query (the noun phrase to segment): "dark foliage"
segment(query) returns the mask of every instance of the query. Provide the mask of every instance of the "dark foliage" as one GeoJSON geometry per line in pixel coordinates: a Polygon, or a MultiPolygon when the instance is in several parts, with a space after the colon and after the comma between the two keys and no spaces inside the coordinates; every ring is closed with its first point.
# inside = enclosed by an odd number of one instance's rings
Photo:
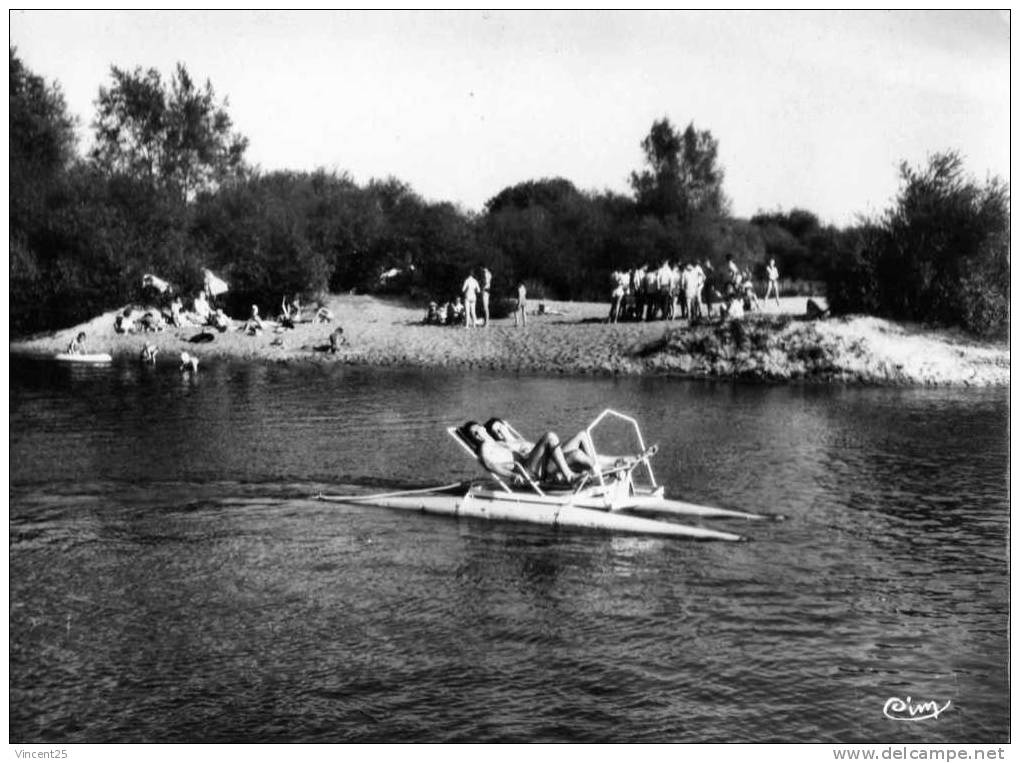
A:
{"type": "Polygon", "coordinates": [[[494,276],[492,302],[496,316],[511,310],[518,283],[525,283],[530,299],[608,300],[612,271],[696,260],[719,273],[727,254],[761,278],[767,257],[776,257],[784,277],[810,279],[827,274],[832,309],[938,320],[982,331],[1003,325],[1009,312],[1008,190],[994,181],[982,189],[963,181],[956,157],[942,157],[923,173],[904,168],[905,189],[896,208],[882,222],[842,231],[820,225],[816,216],[804,210],[758,214],[748,222],[728,216],[716,139],[690,124],[680,133],[665,119],[655,122],[643,143],[647,167],[630,178],[635,196],[583,191],[564,178],[533,179],[501,190],[477,216],[448,203],[427,202],[398,178],[356,184],[347,174],[326,171],[261,173],[244,164],[245,138],[235,133],[224,102],[218,102],[209,83],[199,88],[182,64],[166,84],[157,70],[111,70],[112,83],[98,92],[95,148],[87,159],[75,155],[75,124],[58,89],[29,71],[10,49],[10,228],[11,328],[14,335],[73,324],[141,298],[142,276],[150,272],[167,280],[187,299],[201,288],[203,268],[209,268],[231,284],[222,302],[231,315],[244,316],[255,303],[266,316],[276,314],[284,297],[315,300],[328,291],[376,292],[444,302],[457,294],[468,271],[488,267],[494,276]]]}
{"type": "Polygon", "coordinates": [[[728,212],[728,202],[722,190],[724,172],[718,164],[718,144],[709,131],[698,131],[691,122],[682,133],[675,131],[668,117],[655,122],[641,145],[646,159],[647,169],[632,173],[631,182],[639,211],[663,219],[675,218],[683,222],[696,215],[723,216],[728,212]]]}
{"type": "Polygon", "coordinates": [[[843,248],[828,277],[829,300],[834,312],[864,312],[895,318],[962,327],[976,334],[995,335],[1006,332],[1009,314],[1009,260],[1010,210],[1008,185],[995,178],[981,186],[965,175],[959,154],[948,152],[932,156],[926,167],[918,171],[905,164],[901,166],[902,187],[895,206],[878,222],[864,226],[851,246],[843,248]]]}

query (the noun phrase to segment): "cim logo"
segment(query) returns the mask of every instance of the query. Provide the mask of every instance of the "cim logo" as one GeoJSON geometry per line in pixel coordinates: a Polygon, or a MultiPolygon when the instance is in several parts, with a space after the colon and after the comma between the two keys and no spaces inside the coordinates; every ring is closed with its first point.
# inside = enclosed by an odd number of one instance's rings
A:
{"type": "Polygon", "coordinates": [[[895,697],[888,699],[883,708],[883,714],[890,719],[900,721],[920,721],[930,719],[937,719],[950,705],[952,701],[947,701],[941,708],[936,701],[931,700],[914,703],[909,695],[905,700],[895,697]]]}

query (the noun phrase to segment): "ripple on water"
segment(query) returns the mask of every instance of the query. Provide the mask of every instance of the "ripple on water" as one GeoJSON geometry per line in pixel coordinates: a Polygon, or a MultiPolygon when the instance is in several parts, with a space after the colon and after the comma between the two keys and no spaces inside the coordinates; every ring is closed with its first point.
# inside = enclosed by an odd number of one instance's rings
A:
{"type": "Polygon", "coordinates": [[[684,383],[665,379],[561,379],[397,370],[307,369],[212,364],[198,386],[117,367],[110,378],[13,370],[11,391],[10,606],[11,737],[20,741],[615,742],[810,741],[964,742],[1008,739],[1008,437],[1006,396],[992,392],[815,389],[684,383]],[[446,439],[443,426],[503,413],[525,432],[576,431],[591,413],[609,404],[643,421],[647,441],[661,444],[655,475],[691,501],[784,513],[786,522],[732,523],[750,544],[679,543],[466,521],[314,502],[315,493],[443,483],[470,476],[474,466],[446,439]],[[953,712],[922,728],[888,722],[880,712],[887,698],[898,694],[953,701],[953,712]]]}

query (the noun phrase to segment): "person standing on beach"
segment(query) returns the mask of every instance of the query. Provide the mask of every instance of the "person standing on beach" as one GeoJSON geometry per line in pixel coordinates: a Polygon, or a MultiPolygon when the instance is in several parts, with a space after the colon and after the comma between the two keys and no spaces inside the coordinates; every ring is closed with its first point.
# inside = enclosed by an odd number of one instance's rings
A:
{"type": "Polygon", "coordinates": [[[492,275],[490,271],[487,267],[483,267],[481,271],[482,280],[481,283],[481,289],[483,320],[483,326],[487,328],[489,321],[490,314],[489,311],[490,295],[492,280],[492,275]]]}
{"type": "Polygon", "coordinates": [[[623,301],[627,291],[627,287],[629,283],[629,277],[627,273],[622,271],[614,271],[611,276],[611,305],[608,320],[609,324],[618,322],[623,306],[623,301]]]}
{"type": "Polygon", "coordinates": [[[480,290],[479,282],[470,271],[462,286],[462,294],[464,295],[465,311],[465,328],[471,328],[475,327],[477,322],[476,313],[476,302],[478,293],[480,290]]]}
{"type": "Polygon", "coordinates": [[[659,300],[658,272],[653,266],[647,268],[643,277],[643,289],[644,295],[645,313],[642,319],[649,322],[655,319],[657,310],[662,306],[659,300]]]}
{"type": "Polygon", "coordinates": [[[735,262],[732,254],[727,254],[726,257],[727,267],[729,282],[735,290],[739,286],[741,279],[741,274],[739,268],[735,262]]]}
{"type": "Polygon", "coordinates": [[[635,312],[635,319],[641,322],[644,318],[645,305],[644,280],[646,266],[643,264],[631,271],[631,289],[634,296],[635,312]]]}
{"type": "Polygon", "coordinates": [[[674,316],[672,293],[673,285],[672,281],[673,271],[671,266],[668,260],[664,258],[656,274],[659,309],[663,320],[672,320],[674,316]]]}
{"type": "Polygon", "coordinates": [[[526,327],[526,288],[524,282],[520,281],[517,287],[517,302],[514,314],[515,327],[519,326],[526,327]]]}
{"type": "Polygon", "coordinates": [[[775,259],[771,258],[766,269],[768,282],[766,293],[762,301],[766,301],[771,293],[774,297],[777,307],[779,307],[780,303],[778,289],[779,271],[775,264],[775,259]]]}

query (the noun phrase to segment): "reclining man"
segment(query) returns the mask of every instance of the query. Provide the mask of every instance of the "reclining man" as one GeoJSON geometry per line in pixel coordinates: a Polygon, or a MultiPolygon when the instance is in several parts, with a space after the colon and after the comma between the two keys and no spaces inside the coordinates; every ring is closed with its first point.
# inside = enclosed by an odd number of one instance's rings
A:
{"type": "Polygon", "coordinates": [[[484,427],[476,422],[470,420],[460,430],[461,434],[473,448],[484,466],[496,475],[506,478],[520,477],[520,469],[524,469],[529,477],[536,481],[547,481],[572,482],[581,475],[571,469],[566,459],[558,436],[553,432],[547,432],[525,453],[514,449],[504,442],[494,439],[484,427]]]}

